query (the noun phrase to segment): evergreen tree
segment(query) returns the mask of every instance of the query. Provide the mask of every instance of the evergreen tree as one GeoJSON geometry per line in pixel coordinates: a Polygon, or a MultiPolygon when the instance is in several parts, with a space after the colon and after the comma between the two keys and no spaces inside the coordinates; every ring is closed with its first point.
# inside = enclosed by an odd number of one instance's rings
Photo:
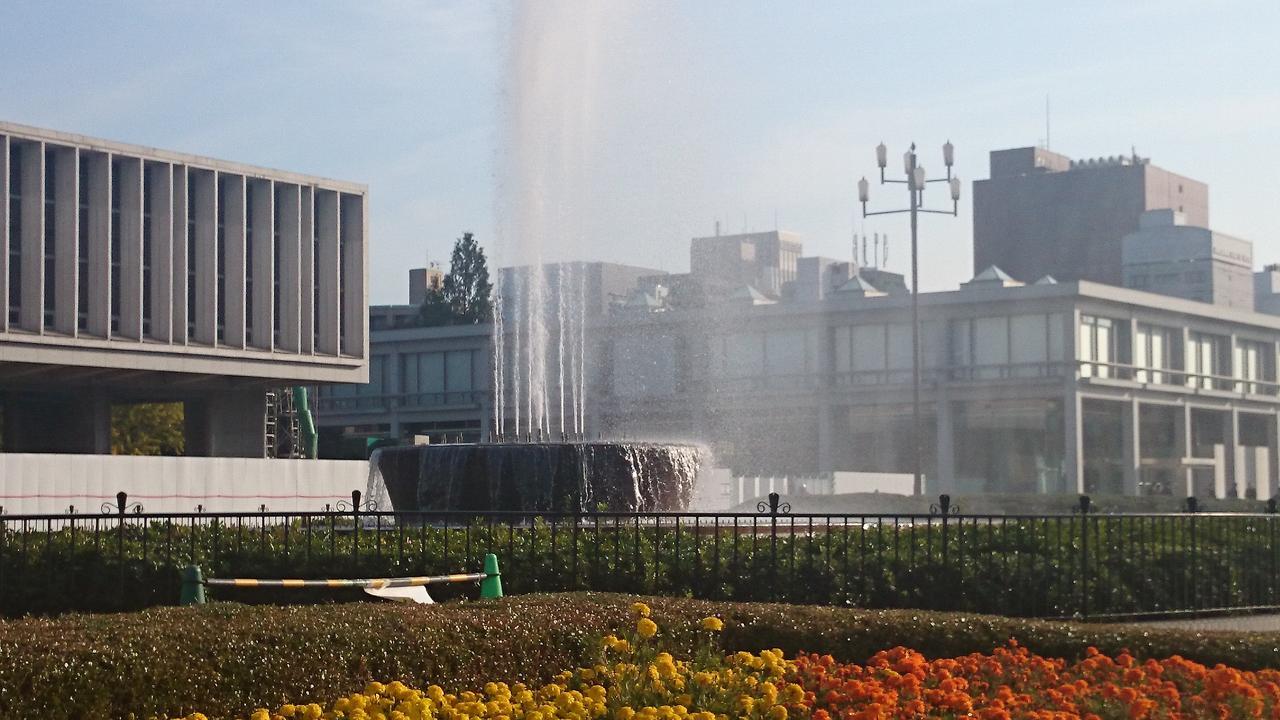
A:
{"type": "Polygon", "coordinates": [[[420,323],[424,326],[430,327],[454,324],[453,313],[441,289],[430,287],[427,291],[423,302],[419,310],[420,323]]]}
{"type": "Polygon", "coordinates": [[[443,281],[443,296],[450,309],[455,324],[476,324],[489,322],[492,310],[491,305],[491,286],[485,253],[474,238],[473,233],[465,232],[462,238],[456,241],[451,258],[450,271],[443,281]]]}

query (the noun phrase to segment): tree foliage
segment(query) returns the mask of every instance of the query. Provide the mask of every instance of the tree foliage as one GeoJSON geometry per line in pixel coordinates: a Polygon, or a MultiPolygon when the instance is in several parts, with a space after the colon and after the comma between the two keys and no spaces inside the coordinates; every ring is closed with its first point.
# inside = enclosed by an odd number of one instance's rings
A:
{"type": "Polygon", "coordinates": [[[420,310],[420,318],[423,325],[432,326],[455,324],[476,324],[489,322],[492,311],[491,299],[492,285],[489,276],[485,254],[471,232],[466,232],[456,241],[452,252],[449,272],[445,277],[440,289],[429,289],[420,310]]]}
{"type": "Polygon", "coordinates": [[[185,450],[184,421],[184,407],[182,403],[137,403],[113,406],[111,413],[111,453],[117,455],[162,455],[171,456],[182,455],[185,450]]]}

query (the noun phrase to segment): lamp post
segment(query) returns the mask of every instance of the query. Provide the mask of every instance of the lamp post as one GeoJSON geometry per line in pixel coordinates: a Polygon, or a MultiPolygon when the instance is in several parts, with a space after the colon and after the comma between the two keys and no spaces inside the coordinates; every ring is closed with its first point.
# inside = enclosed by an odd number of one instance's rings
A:
{"type": "Polygon", "coordinates": [[[953,177],[954,146],[949,141],[942,147],[946,176],[942,178],[929,179],[925,170],[919,163],[914,142],[904,156],[905,179],[886,179],[887,149],[882,141],[875,149],[881,184],[894,183],[907,185],[910,206],[906,209],[867,212],[870,187],[866,177],[861,178],[857,184],[863,217],[892,214],[909,213],[911,234],[911,265],[912,285],[911,289],[912,363],[912,428],[914,492],[918,496],[924,492],[921,469],[920,366],[920,342],[918,302],[918,213],[933,213],[957,216],[961,184],[958,177],[953,177]],[[928,183],[947,183],[954,208],[949,211],[922,208],[923,193],[928,183]]]}

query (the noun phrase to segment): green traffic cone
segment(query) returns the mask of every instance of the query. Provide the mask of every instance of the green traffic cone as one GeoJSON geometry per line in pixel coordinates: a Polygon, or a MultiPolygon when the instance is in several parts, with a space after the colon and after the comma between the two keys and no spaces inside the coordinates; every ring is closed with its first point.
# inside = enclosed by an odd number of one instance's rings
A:
{"type": "Polygon", "coordinates": [[[503,597],[503,591],[497,557],[493,552],[485,555],[483,570],[487,577],[481,581],[480,595],[481,599],[498,599],[503,597]]]}
{"type": "Polygon", "coordinates": [[[206,604],[204,580],[201,569],[195,565],[189,565],[182,571],[182,585],[180,599],[180,605],[206,604]]]}

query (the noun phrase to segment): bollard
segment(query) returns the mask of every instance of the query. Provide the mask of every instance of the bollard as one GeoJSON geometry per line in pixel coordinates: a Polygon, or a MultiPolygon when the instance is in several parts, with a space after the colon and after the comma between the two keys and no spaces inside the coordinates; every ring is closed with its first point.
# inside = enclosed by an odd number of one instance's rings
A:
{"type": "Polygon", "coordinates": [[[188,565],[182,572],[182,585],[180,597],[180,605],[206,604],[204,580],[201,569],[195,565],[188,565]]]}
{"type": "Polygon", "coordinates": [[[481,599],[498,599],[503,597],[503,593],[497,557],[493,552],[485,555],[483,570],[487,577],[481,581],[480,595],[481,599]]]}

